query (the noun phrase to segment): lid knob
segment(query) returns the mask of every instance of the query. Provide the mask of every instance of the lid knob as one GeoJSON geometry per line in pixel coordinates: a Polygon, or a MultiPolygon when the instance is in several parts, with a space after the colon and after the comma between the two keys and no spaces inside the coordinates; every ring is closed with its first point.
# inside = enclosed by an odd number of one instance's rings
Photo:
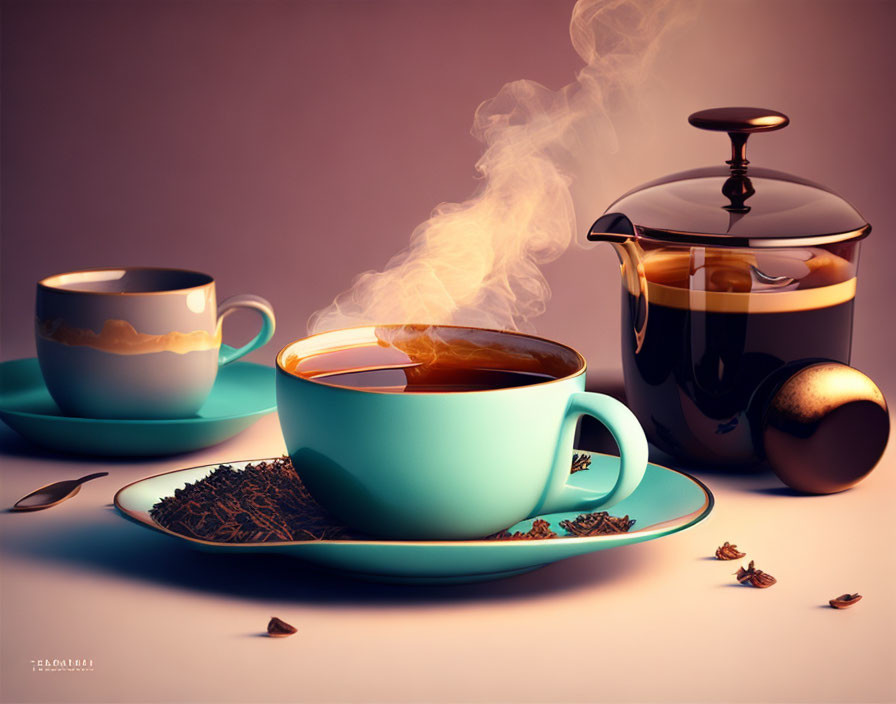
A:
{"type": "Polygon", "coordinates": [[[749,163],[745,155],[745,147],[749,135],[755,132],[766,132],[781,129],[789,124],[789,118],[783,113],[770,109],[747,107],[725,107],[702,110],[691,114],[688,119],[690,124],[701,129],[727,132],[732,142],[732,159],[726,162],[730,165],[732,174],[744,174],[749,163]]]}
{"type": "Polygon", "coordinates": [[[887,445],[890,427],[887,405],[882,393],[873,381],[861,372],[842,363],[822,361],[799,366],[776,390],[767,406],[761,429],[763,446],[771,468],[785,484],[798,491],[813,494],[828,494],[844,490],[857,483],[873,470],[887,445]]]}

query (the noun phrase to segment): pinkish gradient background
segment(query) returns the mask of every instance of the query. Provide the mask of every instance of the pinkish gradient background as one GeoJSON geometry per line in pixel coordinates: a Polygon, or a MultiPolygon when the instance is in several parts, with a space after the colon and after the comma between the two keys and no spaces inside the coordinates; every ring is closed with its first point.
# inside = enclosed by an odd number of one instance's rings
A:
{"type": "MultiPolygon", "coordinates": [[[[361,585],[296,564],[220,561],[178,549],[103,509],[115,488],[148,475],[190,465],[277,454],[283,450],[275,415],[230,442],[186,456],[104,464],[111,476],[86,485],[77,499],[42,514],[3,514],[1,674],[5,701],[839,701],[893,701],[893,526],[885,524],[896,485],[892,447],[879,469],[852,491],[829,497],[793,498],[771,476],[711,475],[717,506],[707,523],[680,536],[570,561],[503,582],[432,590],[361,585]],[[707,557],[723,539],[737,542],[780,580],[773,590],[743,590],[732,583],[734,570],[707,557]],[[31,674],[29,657],[96,657],[97,671],[84,677],[31,674]],[[300,636],[278,642],[256,636],[274,613],[302,628],[300,636]],[[866,595],[855,609],[835,613],[823,604],[846,589],[866,595]],[[831,514],[859,532],[831,524],[831,514]]],[[[398,0],[318,2],[91,0],[2,2],[2,247],[0,254],[0,360],[32,355],[33,282],[47,274],[84,266],[138,264],[201,268],[218,276],[220,296],[249,291],[271,299],[280,317],[275,341],[252,358],[271,364],[277,347],[304,333],[307,318],[365,269],[382,267],[436,203],[470,195],[479,146],[468,134],[474,108],[510,80],[530,77],[554,89],[570,82],[580,64],[566,33],[573,0],[398,0]]],[[[896,244],[893,209],[894,1],[718,0],[703,4],[698,20],[666,39],[643,103],[666,147],[635,154],[615,193],[655,176],[725,159],[725,139],[691,129],[685,117],[697,108],[750,103],[784,110],[793,120],[788,130],[751,139],[752,163],[798,173],[841,191],[874,226],[860,269],[853,361],[896,399],[896,373],[893,369],[896,244]]],[[[572,250],[545,270],[555,295],[537,330],[581,348],[597,373],[618,369],[618,265],[610,247],[572,250]]],[[[1,506],[41,484],[94,472],[96,461],[45,454],[3,428],[1,506]]],[[[230,342],[250,334],[255,321],[249,315],[226,330],[230,342]]],[[[594,217],[609,203],[596,197],[594,217]]]]}
{"type": "MultiPolygon", "coordinates": [[[[508,81],[528,77],[555,89],[570,82],[581,63],[567,37],[572,0],[313,2],[13,1],[3,2],[2,132],[2,359],[32,355],[33,282],[45,275],[78,267],[135,264],[197,268],[217,276],[219,297],[249,291],[271,299],[280,318],[275,341],[251,358],[270,364],[278,347],[304,334],[307,319],[364,270],[381,268],[437,203],[470,196],[479,145],[469,134],[473,110],[508,81]]],[[[892,315],[896,242],[892,192],[893,116],[896,111],[892,39],[896,2],[723,2],[702,4],[698,19],[665,40],[643,104],[666,147],[632,154],[632,168],[611,191],[615,194],[664,173],[722,161],[727,155],[723,138],[689,128],[685,118],[694,109],[727,104],[761,105],[781,109],[793,118],[788,130],[750,140],[751,162],[800,174],[835,188],[855,205],[875,227],[861,261],[853,363],[896,392],[890,361],[896,340],[892,315]]],[[[595,370],[618,368],[618,275],[615,255],[606,247],[572,250],[545,270],[555,294],[537,332],[578,346],[595,370]]],[[[224,331],[231,342],[249,335],[256,321],[249,314],[224,331]]],[[[581,209],[597,217],[609,203],[604,197],[581,209]]]]}

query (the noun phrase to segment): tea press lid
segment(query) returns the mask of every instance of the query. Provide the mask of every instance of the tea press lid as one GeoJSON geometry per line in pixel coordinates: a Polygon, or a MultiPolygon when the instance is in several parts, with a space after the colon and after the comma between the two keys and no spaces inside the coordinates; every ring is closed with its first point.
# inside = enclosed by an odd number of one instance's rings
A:
{"type": "Polygon", "coordinates": [[[750,166],[746,156],[746,144],[750,134],[781,129],[790,124],[787,116],[774,110],[744,107],[727,107],[700,111],[689,116],[690,124],[704,130],[727,132],[731,142],[731,158],[722,165],[676,173],[644,184],[624,195],[611,205],[591,231],[625,234],[682,245],[753,247],[812,246],[865,237],[872,228],[852,205],[828,188],[791,174],[750,166]]]}

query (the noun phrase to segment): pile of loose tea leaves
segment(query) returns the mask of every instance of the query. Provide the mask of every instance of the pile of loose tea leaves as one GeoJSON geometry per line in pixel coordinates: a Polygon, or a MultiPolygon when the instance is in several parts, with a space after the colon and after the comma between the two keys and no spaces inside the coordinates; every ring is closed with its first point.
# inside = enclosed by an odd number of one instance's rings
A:
{"type": "Polygon", "coordinates": [[[559,525],[565,529],[569,535],[577,537],[587,537],[601,535],[607,535],[628,532],[635,523],[635,519],[630,519],[628,515],[621,517],[610,516],[605,510],[599,512],[579,515],[574,521],[566,520],[560,521],[559,525]]]}
{"type": "MultiPolygon", "coordinates": [[[[562,537],[590,537],[615,534],[628,532],[635,523],[635,519],[630,519],[628,515],[621,517],[610,516],[606,511],[597,512],[579,515],[575,520],[563,520],[559,522],[560,527],[564,528],[568,535],[562,537]]],[[[487,538],[494,540],[535,540],[561,537],[550,529],[550,523],[542,519],[536,519],[531,529],[526,533],[519,532],[511,533],[506,529],[487,538]]]]}
{"type": "MultiPolygon", "coordinates": [[[[161,526],[184,536],[215,542],[241,543],[368,539],[369,537],[351,530],[330,514],[314,500],[295,471],[289,458],[246,465],[241,471],[221,464],[206,477],[175,491],[173,496],[162,499],[149,510],[151,518],[161,526]]],[[[489,540],[533,540],[604,535],[628,532],[636,522],[627,516],[619,518],[602,511],[578,516],[575,520],[559,521],[567,536],[558,536],[547,521],[536,518],[530,531],[511,533],[505,530],[488,537],[489,540]]],[[[576,454],[573,459],[572,472],[587,470],[590,463],[590,456],[576,454]]]]}
{"type": "Polygon", "coordinates": [[[325,511],[311,496],[295,472],[289,458],[247,465],[243,470],[236,470],[228,465],[221,465],[204,478],[175,491],[173,496],[162,499],[151,508],[150,515],[159,525],[180,534],[209,541],[230,543],[346,539],[357,537],[341,523],[325,511]]]}

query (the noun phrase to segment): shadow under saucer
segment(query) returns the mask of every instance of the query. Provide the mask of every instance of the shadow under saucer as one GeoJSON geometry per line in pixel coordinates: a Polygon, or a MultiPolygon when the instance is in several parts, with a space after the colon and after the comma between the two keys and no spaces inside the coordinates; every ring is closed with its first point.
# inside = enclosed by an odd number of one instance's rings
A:
{"type": "Polygon", "coordinates": [[[336,606],[347,605],[390,606],[397,604],[503,600],[536,597],[594,587],[624,579],[646,570],[655,562],[654,545],[649,543],[630,546],[625,550],[609,550],[566,560],[518,577],[485,583],[427,586],[377,583],[358,581],[284,555],[268,554],[215,554],[199,552],[172,541],[169,537],[147,531],[104,510],[89,524],[81,521],[32,533],[6,545],[5,550],[30,560],[47,561],[75,571],[96,573],[103,576],[138,580],[171,589],[203,592],[262,602],[292,601],[336,606]]]}

